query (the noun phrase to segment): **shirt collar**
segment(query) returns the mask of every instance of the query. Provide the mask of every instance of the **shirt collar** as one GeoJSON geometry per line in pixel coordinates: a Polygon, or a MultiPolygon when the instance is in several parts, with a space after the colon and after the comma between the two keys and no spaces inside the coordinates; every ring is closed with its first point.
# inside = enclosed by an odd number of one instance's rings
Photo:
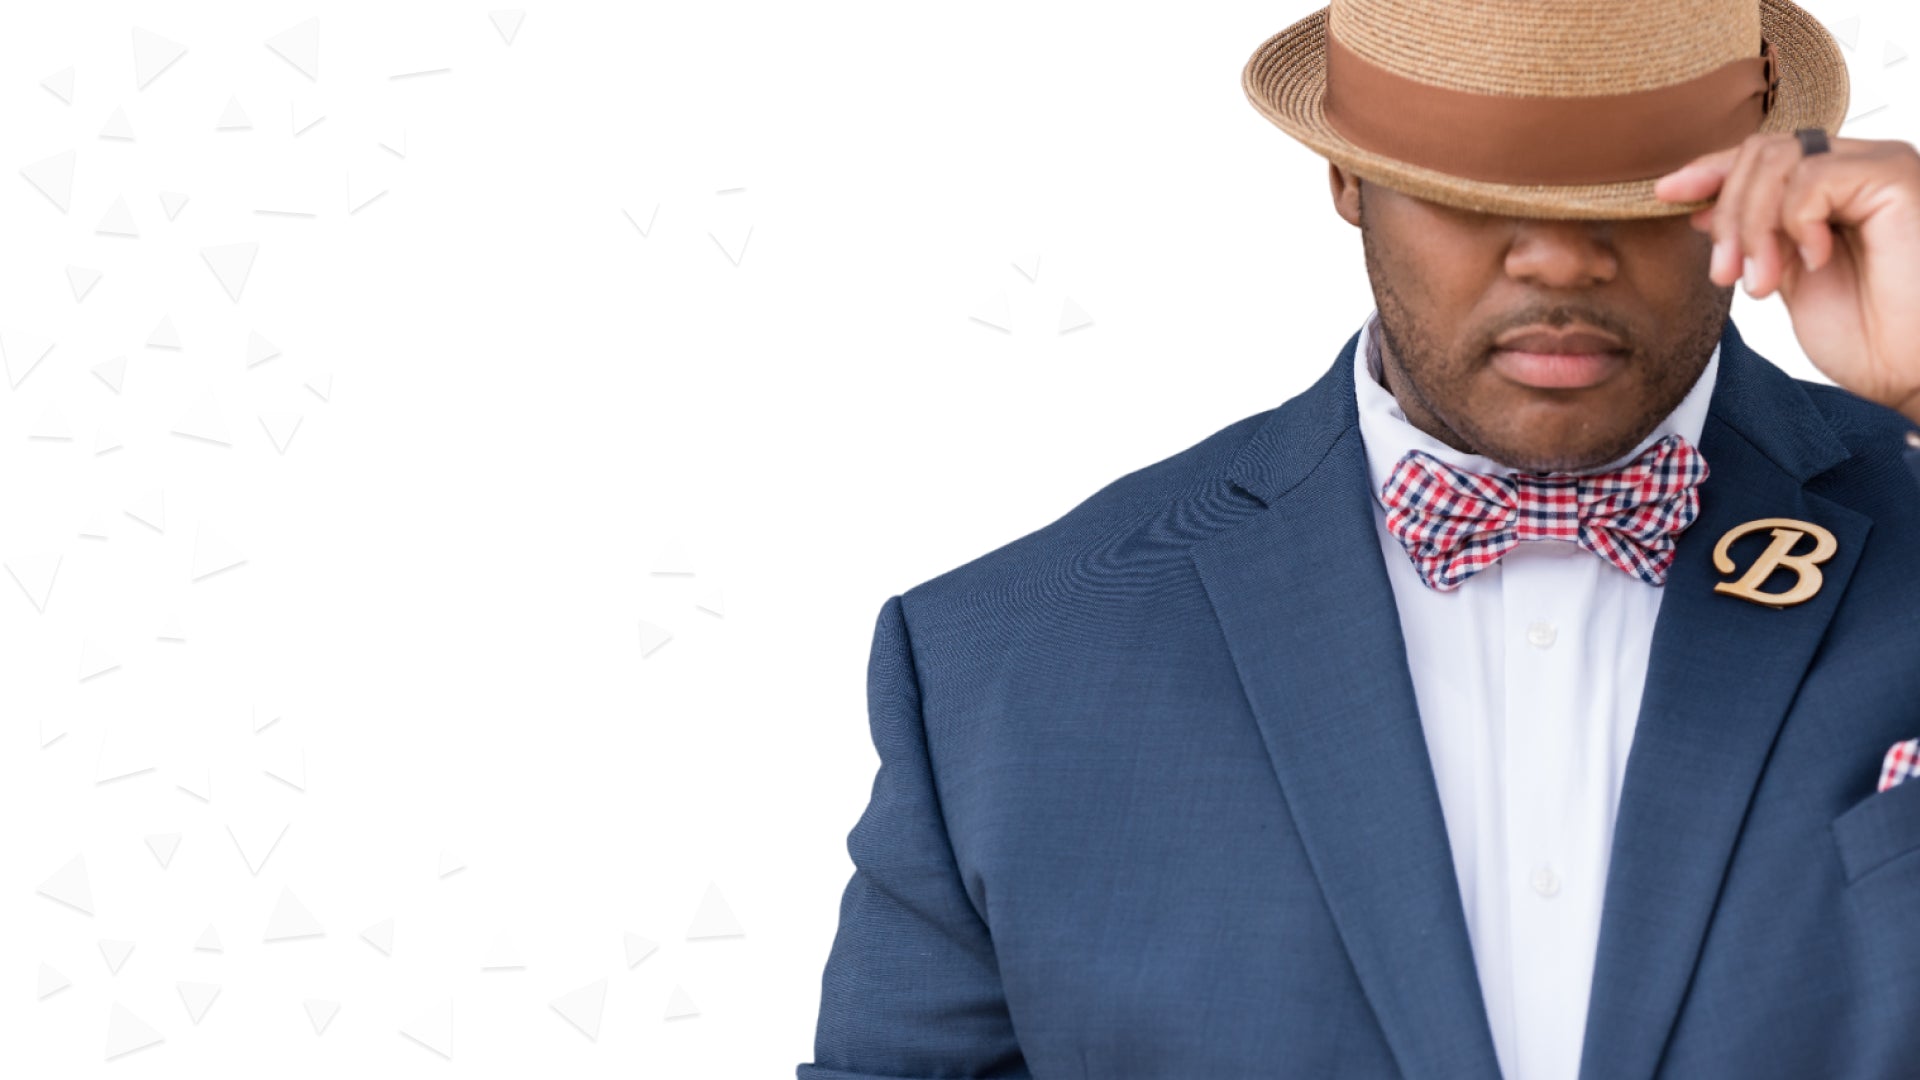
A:
{"type": "MultiPolygon", "coordinates": [[[[1472,471],[1504,475],[1516,470],[1489,458],[1456,450],[1411,424],[1396,398],[1380,381],[1382,365],[1375,336],[1377,308],[1366,316],[1355,352],[1355,375],[1358,416],[1376,502],[1399,459],[1409,450],[1419,449],[1447,463],[1472,471]]],[[[1698,449],[1717,373],[1720,349],[1717,343],[1704,369],[1683,400],[1634,449],[1614,461],[1588,471],[1608,471],[1624,465],[1667,434],[1678,433],[1698,449]]]]}

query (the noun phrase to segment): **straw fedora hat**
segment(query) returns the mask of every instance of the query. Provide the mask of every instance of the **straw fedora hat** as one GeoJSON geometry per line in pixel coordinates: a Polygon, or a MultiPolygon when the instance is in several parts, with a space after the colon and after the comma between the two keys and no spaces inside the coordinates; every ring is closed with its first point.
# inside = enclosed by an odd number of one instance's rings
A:
{"type": "Polygon", "coordinates": [[[1246,97],[1270,122],[1325,157],[1370,181],[1417,197],[1487,213],[1532,217],[1610,219],[1657,217],[1689,212],[1712,202],[1664,202],[1653,195],[1653,180],[1702,154],[1736,145],[1752,134],[1815,127],[1836,135],[1846,112],[1849,86],[1845,61],[1832,35],[1804,10],[1784,0],[1335,0],[1266,40],[1242,69],[1246,97]]]}

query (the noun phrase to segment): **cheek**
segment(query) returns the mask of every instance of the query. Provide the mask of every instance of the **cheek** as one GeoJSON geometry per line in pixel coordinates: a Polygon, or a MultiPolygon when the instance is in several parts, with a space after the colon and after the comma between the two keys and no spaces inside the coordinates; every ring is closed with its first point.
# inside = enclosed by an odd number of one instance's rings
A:
{"type": "Polygon", "coordinates": [[[1732,291],[1716,285],[1709,279],[1712,245],[1711,236],[1686,229],[1680,232],[1663,235],[1657,243],[1645,243],[1622,253],[1622,266],[1631,269],[1633,289],[1656,309],[1674,312],[1696,310],[1707,297],[1732,291]]]}
{"type": "Polygon", "coordinates": [[[1500,247],[1483,238],[1449,237],[1443,234],[1421,249],[1414,281],[1409,286],[1419,306],[1421,320],[1436,336],[1431,338],[1434,349],[1457,350],[1467,341],[1479,340],[1480,331],[1497,313],[1491,310],[1496,298],[1503,295],[1504,262],[1500,247]]]}

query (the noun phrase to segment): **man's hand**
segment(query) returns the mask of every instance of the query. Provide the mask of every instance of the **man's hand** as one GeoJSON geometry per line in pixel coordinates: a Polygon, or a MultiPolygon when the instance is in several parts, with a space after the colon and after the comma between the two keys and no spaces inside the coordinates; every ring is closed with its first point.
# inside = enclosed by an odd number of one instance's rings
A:
{"type": "Polygon", "coordinates": [[[1713,205],[1694,212],[1690,223],[1715,239],[1709,278],[1723,287],[1744,277],[1747,292],[1758,299],[1777,289],[1789,311],[1797,339],[1813,364],[1840,386],[1864,398],[1897,409],[1920,425],[1920,151],[1905,141],[1832,138],[1830,152],[1806,157],[1792,134],[1752,134],[1738,146],[1699,157],[1656,182],[1655,196],[1673,202],[1718,197],[1713,205]]]}

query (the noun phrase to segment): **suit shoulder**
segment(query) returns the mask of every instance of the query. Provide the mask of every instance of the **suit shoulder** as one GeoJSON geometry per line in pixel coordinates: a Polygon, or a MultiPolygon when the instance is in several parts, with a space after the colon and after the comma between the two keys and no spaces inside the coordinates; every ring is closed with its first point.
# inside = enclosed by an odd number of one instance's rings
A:
{"type": "Polygon", "coordinates": [[[1919,465],[1911,464],[1914,452],[1906,438],[1917,426],[1899,411],[1870,401],[1842,388],[1809,380],[1796,379],[1852,456],[1815,482],[1820,491],[1872,514],[1891,527],[1894,518],[1908,519],[1920,505],[1914,497],[1914,482],[1919,465]]]}
{"type": "Polygon", "coordinates": [[[1017,589],[1039,577],[1054,579],[1091,559],[1131,565],[1135,571],[1149,571],[1155,558],[1185,557],[1186,545],[1260,505],[1227,478],[1228,467],[1240,450],[1279,405],[1234,421],[1182,450],[1114,478],[1051,521],[905,591],[902,599],[909,610],[959,596],[979,596],[1017,589]]]}
{"type": "Polygon", "coordinates": [[[1903,467],[1905,456],[1910,448],[1907,437],[1917,426],[1898,410],[1869,401],[1843,388],[1810,380],[1796,379],[1853,456],[1853,463],[1876,469],[1903,467]]]}
{"type": "Polygon", "coordinates": [[[1914,423],[1897,410],[1867,400],[1843,388],[1831,384],[1796,378],[1795,382],[1803,388],[1849,447],[1857,452],[1890,449],[1896,454],[1905,447],[1905,433],[1915,428],[1914,423]]]}

